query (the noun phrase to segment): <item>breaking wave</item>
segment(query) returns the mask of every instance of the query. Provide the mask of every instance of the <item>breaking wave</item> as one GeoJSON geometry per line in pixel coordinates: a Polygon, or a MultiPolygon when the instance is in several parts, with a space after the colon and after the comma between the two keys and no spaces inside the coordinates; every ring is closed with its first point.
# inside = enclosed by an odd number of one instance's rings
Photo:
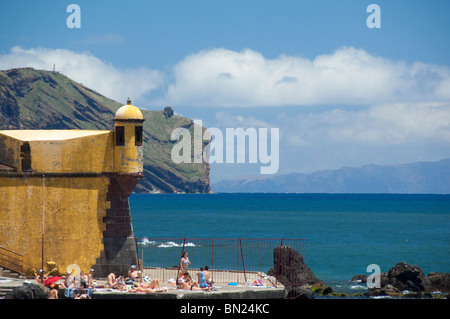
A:
{"type": "MultiPolygon", "coordinates": [[[[183,247],[183,244],[184,243],[177,243],[173,241],[162,242],[158,242],[153,240],[149,240],[148,238],[143,238],[140,242],[141,245],[146,246],[153,246],[157,245],[158,248],[164,248],[179,247],[183,247]]],[[[199,247],[199,245],[195,245],[194,243],[188,242],[184,244],[185,247],[199,247]]]]}

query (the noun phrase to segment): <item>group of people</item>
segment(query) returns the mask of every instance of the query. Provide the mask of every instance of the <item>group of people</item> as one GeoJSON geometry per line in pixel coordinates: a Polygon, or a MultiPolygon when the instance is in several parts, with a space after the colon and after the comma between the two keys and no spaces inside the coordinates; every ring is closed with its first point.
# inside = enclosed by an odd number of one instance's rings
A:
{"type": "Polygon", "coordinates": [[[131,292],[145,292],[149,293],[156,292],[163,292],[168,290],[165,288],[161,288],[160,283],[158,279],[146,280],[142,277],[142,272],[137,269],[135,265],[132,265],[127,275],[121,274],[116,278],[116,273],[110,273],[107,278],[106,288],[111,288],[119,290],[127,290],[131,292]]]}
{"type": "Polygon", "coordinates": [[[190,275],[188,271],[188,266],[189,268],[190,263],[187,252],[183,252],[181,256],[180,263],[180,268],[181,270],[178,276],[178,287],[183,290],[200,291],[200,290],[205,291],[209,291],[213,290],[212,283],[210,277],[209,267],[205,266],[204,268],[200,268],[200,270],[197,274],[198,281],[194,281],[190,275]]]}
{"type": "Polygon", "coordinates": [[[39,273],[36,278],[36,282],[42,286],[46,286],[50,289],[49,294],[49,299],[58,299],[58,292],[60,288],[65,289],[69,291],[73,289],[78,289],[78,294],[73,298],[78,299],[91,299],[85,289],[92,288],[101,287],[101,285],[98,285],[93,277],[94,273],[94,269],[91,269],[89,275],[87,275],[81,271],[79,277],[73,275],[72,273],[68,272],[65,279],[58,277],[58,280],[55,282],[46,283],[49,278],[41,268],[39,273]],[[79,278],[79,280],[76,279],[79,278]]]}
{"type": "MultiPolygon", "coordinates": [[[[62,288],[69,291],[74,289],[78,290],[78,294],[73,298],[78,299],[90,299],[89,294],[85,291],[94,288],[108,288],[120,290],[127,290],[131,292],[144,292],[148,293],[169,291],[167,288],[162,288],[158,279],[143,278],[141,271],[137,269],[133,264],[127,274],[120,274],[119,276],[114,272],[110,273],[107,277],[105,286],[98,284],[94,278],[94,269],[90,269],[90,272],[87,276],[82,270],[78,276],[68,272],[65,279],[62,278],[56,282],[52,282],[47,286],[50,288],[49,299],[58,299],[58,289],[62,288]]],[[[188,271],[190,263],[187,252],[183,252],[180,261],[180,270],[177,280],[177,289],[196,291],[209,291],[213,290],[212,284],[210,277],[209,267],[200,268],[200,270],[197,274],[197,281],[193,280],[188,271]]],[[[44,286],[48,278],[42,269],[36,278],[36,282],[44,286]]]]}

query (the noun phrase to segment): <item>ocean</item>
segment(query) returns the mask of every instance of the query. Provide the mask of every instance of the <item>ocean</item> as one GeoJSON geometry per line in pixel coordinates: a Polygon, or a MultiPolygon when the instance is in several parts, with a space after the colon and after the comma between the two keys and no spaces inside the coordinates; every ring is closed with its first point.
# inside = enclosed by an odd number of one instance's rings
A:
{"type": "MultiPolygon", "coordinates": [[[[397,263],[402,261],[422,268],[426,275],[430,272],[450,272],[450,195],[429,194],[281,194],[251,193],[219,193],[217,194],[131,194],[130,201],[133,228],[135,237],[147,240],[147,245],[154,238],[277,239],[305,239],[307,245],[305,260],[308,266],[316,276],[337,291],[349,292],[363,290],[367,287],[348,282],[356,274],[371,274],[366,268],[372,264],[378,265],[381,272],[386,272],[397,263]]],[[[167,247],[171,245],[180,252],[180,241],[161,241],[157,247],[167,247]]],[[[188,242],[187,246],[193,251],[195,241],[188,242]]],[[[268,269],[273,264],[273,260],[266,260],[268,269]]]]}

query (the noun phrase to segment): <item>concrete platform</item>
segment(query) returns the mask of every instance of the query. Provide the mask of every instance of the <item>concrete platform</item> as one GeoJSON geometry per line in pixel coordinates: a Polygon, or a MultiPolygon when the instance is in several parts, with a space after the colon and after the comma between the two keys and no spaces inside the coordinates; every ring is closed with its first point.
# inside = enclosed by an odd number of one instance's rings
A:
{"type": "MultiPolygon", "coordinates": [[[[246,284],[228,285],[228,283],[214,283],[214,291],[190,291],[177,289],[168,282],[160,282],[162,288],[167,288],[168,292],[158,292],[150,293],[123,291],[115,289],[103,288],[91,289],[91,295],[92,299],[154,299],[158,300],[167,299],[179,299],[183,300],[200,299],[285,299],[286,295],[286,291],[284,286],[277,284],[276,287],[271,286],[253,286],[246,284]]],[[[27,283],[35,283],[34,279],[24,279],[0,277],[0,291],[4,295],[12,290],[16,287],[19,287],[27,283]]],[[[67,299],[64,295],[65,289],[60,289],[59,295],[61,299],[67,299]]],[[[105,284],[105,280],[96,280],[100,284],[105,284]]]]}
{"type": "Polygon", "coordinates": [[[254,287],[242,285],[235,286],[223,285],[217,284],[213,291],[190,291],[177,289],[166,285],[161,285],[169,289],[167,292],[144,293],[138,292],[116,291],[112,289],[97,289],[92,292],[92,298],[95,299],[284,299],[286,294],[285,288],[281,286],[276,287],[254,287]]]}

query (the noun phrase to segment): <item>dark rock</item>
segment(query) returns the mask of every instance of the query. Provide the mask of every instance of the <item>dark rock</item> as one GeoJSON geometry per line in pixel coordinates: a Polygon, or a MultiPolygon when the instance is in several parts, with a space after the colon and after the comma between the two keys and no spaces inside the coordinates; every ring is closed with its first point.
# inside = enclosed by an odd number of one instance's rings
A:
{"type": "Polygon", "coordinates": [[[324,285],[321,280],[316,277],[308,266],[304,262],[302,255],[294,249],[288,246],[279,246],[274,249],[273,253],[274,261],[274,268],[269,270],[268,274],[275,277],[286,287],[288,298],[299,299],[312,299],[314,292],[306,286],[318,283],[320,283],[324,285]]]}
{"type": "Polygon", "coordinates": [[[164,112],[163,112],[166,119],[172,117],[174,115],[174,111],[173,110],[170,106],[166,106],[164,109],[164,112]]]}
{"type": "Polygon", "coordinates": [[[49,291],[46,288],[40,285],[33,283],[29,284],[25,284],[19,287],[14,288],[6,297],[8,299],[48,299],[49,293],[48,295],[49,291]]]}
{"type": "Polygon", "coordinates": [[[302,255],[294,249],[288,246],[279,246],[274,249],[273,253],[274,261],[274,268],[269,271],[270,274],[274,276],[285,286],[294,285],[298,286],[307,284],[311,285],[322,281],[317,278],[308,266],[304,262],[302,255]]]}
{"type": "Polygon", "coordinates": [[[314,294],[310,288],[306,286],[293,286],[295,287],[290,287],[288,290],[287,298],[292,299],[300,300],[307,299],[315,299],[315,295],[314,294]]]}
{"type": "Polygon", "coordinates": [[[421,268],[415,265],[414,266],[407,264],[404,262],[400,262],[390,269],[388,273],[388,280],[389,284],[402,291],[404,290],[413,291],[431,291],[431,285],[429,279],[426,278],[421,268]]]}
{"type": "Polygon", "coordinates": [[[431,291],[439,291],[445,293],[450,293],[450,273],[444,273],[432,272],[428,274],[427,278],[430,283],[431,287],[431,291]]]}
{"type": "MultiPolygon", "coordinates": [[[[404,296],[410,298],[429,298],[433,297],[430,293],[434,291],[439,291],[443,293],[448,293],[450,290],[450,273],[439,273],[433,272],[426,276],[425,277],[423,270],[418,265],[410,265],[404,262],[400,262],[391,268],[388,273],[381,273],[381,288],[370,289],[365,295],[368,296],[404,296]]],[[[368,276],[362,275],[355,275],[350,281],[357,281],[366,282],[368,276]]]]}
{"type": "Polygon", "coordinates": [[[322,292],[323,295],[327,295],[333,293],[333,289],[331,287],[327,286],[322,292]]]}
{"type": "Polygon", "coordinates": [[[325,295],[333,293],[333,289],[331,287],[327,286],[322,282],[317,282],[312,285],[311,284],[311,289],[314,293],[322,295],[325,295]]]}

